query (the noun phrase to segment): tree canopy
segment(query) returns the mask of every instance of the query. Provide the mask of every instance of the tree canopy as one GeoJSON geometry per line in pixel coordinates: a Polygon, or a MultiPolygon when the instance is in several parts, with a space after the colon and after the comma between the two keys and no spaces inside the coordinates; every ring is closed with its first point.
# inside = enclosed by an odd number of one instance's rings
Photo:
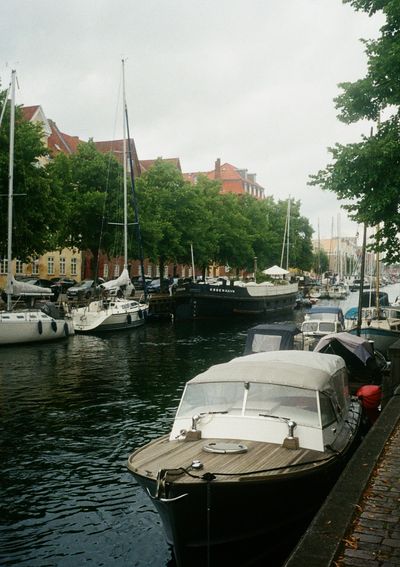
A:
{"type": "MultiPolygon", "coordinates": [[[[62,204],[62,194],[53,187],[47,169],[40,165],[40,159],[46,157],[47,150],[42,141],[42,132],[39,126],[26,121],[23,117],[21,111],[17,106],[15,125],[13,203],[13,256],[27,262],[31,259],[55,248],[57,244],[57,234],[64,221],[64,210],[62,204]]],[[[10,114],[8,103],[0,133],[0,257],[7,257],[7,231],[8,223],[7,216],[8,174],[9,166],[9,142],[10,114]]],[[[4,91],[0,96],[0,108],[4,102],[6,94],[4,91]]]]}
{"type": "Polygon", "coordinates": [[[353,83],[342,83],[338,86],[343,90],[335,100],[340,120],[346,123],[352,123],[364,119],[376,121],[370,136],[365,136],[357,143],[345,145],[337,144],[329,150],[334,161],[311,178],[310,185],[318,185],[337,194],[340,199],[350,199],[350,204],[344,206],[352,219],[359,223],[364,223],[368,226],[377,226],[372,247],[376,251],[385,251],[384,261],[391,263],[400,261],[399,233],[400,229],[400,141],[399,137],[400,101],[400,11],[399,2],[392,0],[342,0],[351,5],[357,10],[366,12],[371,16],[381,10],[385,16],[386,20],[380,31],[380,35],[376,40],[364,41],[368,64],[366,76],[353,83]]]}
{"type": "MultiPolygon", "coordinates": [[[[96,264],[99,251],[113,258],[123,253],[122,227],[115,224],[123,221],[123,168],[113,155],[99,153],[93,140],[79,145],[76,153],[70,155],[60,154],[49,160],[47,147],[42,142],[43,133],[40,127],[25,120],[19,108],[16,117],[14,198],[14,237],[13,256],[26,262],[49,251],[67,247],[91,251],[96,264]]],[[[191,245],[194,250],[196,266],[205,270],[213,263],[230,267],[232,271],[245,270],[253,272],[255,257],[260,268],[280,263],[285,227],[287,201],[275,202],[272,197],[260,201],[248,195],[222,194],[220,182],[200,175],[195,185],[190,184],[173,164],[159,158],[152,167],[136,180],[136,194],[140,220],[144,256],[160,266],[160,274],[168,263],[191,265],[191,245]]],[[[307,270],[311,265],[311,240],[312,230],[307,219],[300,216],[300,203],[293,202],[290,247],[290,264],[307,270]]],[[[0,257],[6,257],[8,172],[9,114],[6,114],[0,133],[0,192],[4,204],[0,208],[0,257]]],[[[139,259],[137,239],[132,228],[128,254],[130,259],[139,259]]],[[[133,223],[135,216],[133,202],[128,204],[128,222],[133,223]]]]}

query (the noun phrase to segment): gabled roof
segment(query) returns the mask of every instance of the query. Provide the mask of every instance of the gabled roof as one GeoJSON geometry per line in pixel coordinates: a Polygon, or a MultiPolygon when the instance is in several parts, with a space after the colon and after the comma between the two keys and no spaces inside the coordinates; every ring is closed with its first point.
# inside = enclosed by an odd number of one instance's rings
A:
{"type": "Polygon", "coordinates": [[[24,117],[27,121],[31,121],[35,116],[41,107],[39,105],[35,105],[33,106],[22,106],[21,109],[24,117]]]}
{"type": "Polygon", "coordinates": [[[46,138],[50,135],[51,131],[51,127],[49,121],[46,117],[40,105],[30,106],[26,107],[22,106],[21,110],[24,117],[27,121],[36,123],[40,123],[43,133],[46,137],[46,138]]]}
{"type": "Polygon", "coordinates": [[[84,142],[76,136],[71,136],[61,132],[58,128],[55,122],[49,119],[48,121],[50,125],[51,129],[51,135],[49,136],[47,142],[49,148],[54,156],[59,153],[64,153],[71,154],[76,152],[79,144],[84,142]]]}
{"type": "Polygon", "coordinates": [[[75,153],[79,144],[84,142],[76,136],[71,136],[60,131],[54,121],[50,119],[47,119],[40,105],[35,105],[33,106],[22,106],[21,110],[25,119],[30,122],[34,122],[41,123],[44,135],[45,135],[47,145],[52,154],[55,155],[61,152],[69,154],[75,153]]]}

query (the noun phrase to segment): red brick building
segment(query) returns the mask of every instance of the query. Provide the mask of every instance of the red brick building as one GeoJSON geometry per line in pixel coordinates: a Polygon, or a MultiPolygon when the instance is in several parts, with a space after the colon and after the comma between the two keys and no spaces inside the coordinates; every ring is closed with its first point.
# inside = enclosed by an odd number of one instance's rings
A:
{"type": "Polygon", "coordinates": [[[221,160],[218,158],[215,163],[215,166],[213,170],[205,172],[185,173],[184,175],[187,180],[194,184],[197,182],[199,175],[204,175],[210,179],[221,181],[221,193],[249,194],[257,199],[265,199],[265,191],[263,187],[256,182],[256,173],[248,173],[248,169],[241,169],[231,164],[227,163],[221,164],[221,160]]]}

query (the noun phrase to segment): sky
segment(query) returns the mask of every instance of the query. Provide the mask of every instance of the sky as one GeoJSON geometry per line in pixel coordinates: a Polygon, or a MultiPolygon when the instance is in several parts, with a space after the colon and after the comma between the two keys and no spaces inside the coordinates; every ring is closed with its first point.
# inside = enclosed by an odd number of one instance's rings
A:
{"type": "Polygon", "coordinates": [[[307,185],[310,177],[331,162],[328,147],[359,141],[362,134],[368,134],[372,125],[366,122],[346,126],[338,120],[333,99],[340,93],[339,83],[358,80],[366,74],[367,59],[361,39],[376,38],[383,23],[382,15],[369,17],[336,0],[69,0],[65,2],[50,0],[3,0],[0,5],[0,77],[2,89],[8,86],[12,67],[17,70],[19,87],[16,96],[17,105],[41,105],[46,116],[54,120],[61,131],[84,140],[91,138],[97,141],[123,137],[116,129],[121,80],[121,58],[125,59],[126,92],[131,131],[140,159],[179,157],[184,172],[213,170],[216,158],[257,174],[257,180],[275,200],[291,198],[301,201],[301,214],[308,218],[315,231],[314,237],[355,236],[360,229],[347,218],[334,194],[307,185]]]}

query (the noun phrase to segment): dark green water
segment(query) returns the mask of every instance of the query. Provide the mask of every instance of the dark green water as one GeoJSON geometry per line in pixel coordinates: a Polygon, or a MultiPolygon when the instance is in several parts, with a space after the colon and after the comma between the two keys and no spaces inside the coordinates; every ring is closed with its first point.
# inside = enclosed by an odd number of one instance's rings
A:
{"type": "Polygon", "coordinates": [[[247,329],[255,323],[189,323],[174,326],[171,322],[155,322],[132,332],[115,334],[105,338],[77,335],[64,342],[1,349],[0,380],[1,469],[0,510],[0,565],[55,566],[73,565],[163,567],[170,563],[171,553],[165,541],[158,517],[149,499],[138,488],[126,468],[127,457],[134,448],[169,430],[185,382],[214,363],[224,362],[242,353],[247,329]]]}
{"type": "MultiPolygon", "coordinates": [[[[82,565],[126,567],[172,567],[171,553],[165,541],[159,519],[149,499],[136,485],[126,468],[126,460],[133,449],[169,431],[185,381],[214,364],[227,361],[243,352],[247,329],[256,322],[224,321],[187,323],[154,322],[133,331],[100,337],[77,335],[63,342],[0,349],[0,479],[0,566],[25,565],[29,567],[78,567],[82,565]]],[[[357,297],[353,294],[342,307],[357,305],[357,297]]],[[[396,286],[390,295],[392,300],[400,289],[396,286]]],[[[302,313],[294,312],[293,316],[301,318],[302,313]]]]}

